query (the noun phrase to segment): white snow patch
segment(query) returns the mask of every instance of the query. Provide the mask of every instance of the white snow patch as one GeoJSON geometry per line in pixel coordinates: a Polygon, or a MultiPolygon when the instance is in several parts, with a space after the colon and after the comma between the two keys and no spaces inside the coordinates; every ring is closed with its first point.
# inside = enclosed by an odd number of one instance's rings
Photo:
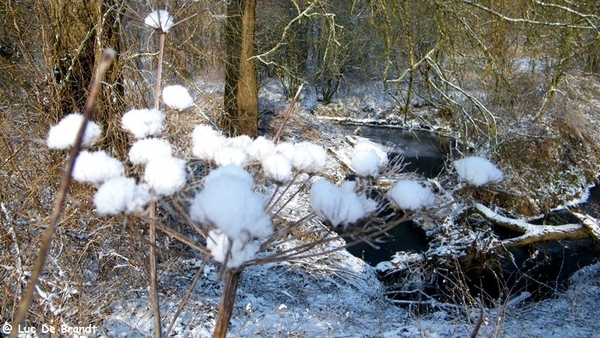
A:
{"type": "Polygon", "coordinates": [[[118,160],[110,156],[104,151],[100,150],[100,151],[91,152],[85,151],[80,152],[75,161],[72,173],[72,176],[76,181],[86,183],[101,183],[115,177],[122,176],[124,172],[123,164],[118,160]]]}
{"type": "Polygon", "coordinates": [[[181,159],[170,157],[159,157],[152,159],[147,163],[144,174],[144,181],[147,182],[154,192],[159,195],[169,196],[172,195],[184,187],[186,182],[186,178],[185,161],[181,159]]]}
{"type": "Polygon", "coordinates": [[[294,150],[290,151],[284,148],[280,148],[279,151],[284,151],[283,156],[291,156],[290,160],[294,168],[299,171],[304,173],[313,174],[321,172],[326,168],[328,156],[326,150],[322,147],[309,142],[302,142],[294,145],[294,150]]]}
{"type": "MultiPolygon", "coordinates": [[[[376,204],[370,203],[358,196],[349,185],[345,185],[339,188],[325,179],[320,179],[312,184],[310,192],[310,203],[311,207],[319,217],[330,222],[335,227],[341,225],[346,226],[354,223],[365,216],[368,213],[372,212],[376,208],[376,204]]],[[[354,184],[352,181],[348,183],[354,184]]]]}
{"type": "Polygon", "coordinates": [[[225,264],[229,268],[238,268],[244,263],[254,258],[259,250],[259,246],[255,243],[236,240],[231,241],[224,232],[218,229],[209,231],[209,236],[207,239],[207,247],[210,251],[215,261],[225,264]]]}
{"type": "Polygon", "coordinates": [[[423,208],[429,207],[433,205],[435,201],[435,196],[431,190],[422,186],[422,184],[416,181],[408,180],[399,180],[388,193],[388,195],[392,200],[396,204],[402,209],[406,210],[417,211],[423,208]]]}
{"type": "Polygon", "coordinates": [[[293,176],[292,165],[288,159],[282,155],[276,153],[265,157],[262,161],[262,166],[265,177],[274,181],[278,184],[283,184],[287,183],[291,181],[293,176]]]}
{"type": "Polygon", "coordinates": [[[474,157],[468,157],[455,161],[454,165],[460,178],[464,180],[469,184],[478,187],[490,184],[499,184],[503,179],[503,173],[492,162],[485,158],[472,156],[474,157]]]}
{"type": "MultiPolygon", "coordinates": [[[[74,113],[66,116],[57,124],[51,127],[47,139],[47,146],[51,149],[67,149],[73,146],[78,132],[83,122],[84,116],[78,113],[74,113]]],[[[88,121],[84,133],[82,140],[82,147],[88,147],[94,145],[100,137],[101,133],[100,127],[94,121],[88,121]]]]}
{"type": "Polygon", "coordinates": [[[164,113],[155,109],[132,109],[123,115],[121,122],[124,129],[132,133],[134,137],[139,139],[158,134],[164,130],[164,126],[163,124],[165,117],[164,113]]]}
{"type": "Polygon", "coordinates": [[[228,166],[214,169],[207,176],[202,190],[195,195],[190,207],[190,215],[191,219],[202,224],[217,227],[233,241],[246,241],[250,238],[264,238],[272,234],[273,230],[270,217],[264,210],[265,204],[263,196],[253,191],[249,185],[248,178],[238,171],[244,169],[228,166]]]}
{"type": "Polygon", "coordinates": [[[151,28],[163,30],[161,31],[167,34],[170,29],[174,25],[173,18],[166,10],[155,10],[146,16],[144,23],[151,28]]]}
{"type": "Polygon", "coordinates": [[[146,139],[142,139],[135,142],[129,150],[128,155],[130,162],[134,164],[147,164],[151,159],[159,157],[168,157],[172,156],[172,152],[171,145],[167,140],[155,138],[150,138],[146,139]]]}
{"type": "Polygon", "coordinates": [[[117,215],[121,213],[129,214],[142,212],[147,204],[151,200],[151,196],[148,184],[137,184],[133,178],[119,177],[115,177],[105,182],[98,190],[94,196],[93,200],[97,213],[103,216],[108,215],[117,215]]]}
{"type": "Polygon", "coordinates": [[[192,106],[194,102],[187,89],[180,85],[172,85],[164,88],[162,94],[163,98],[163,102],[169,107],[173,109],[181,111],[186,109],[192,106]]]}

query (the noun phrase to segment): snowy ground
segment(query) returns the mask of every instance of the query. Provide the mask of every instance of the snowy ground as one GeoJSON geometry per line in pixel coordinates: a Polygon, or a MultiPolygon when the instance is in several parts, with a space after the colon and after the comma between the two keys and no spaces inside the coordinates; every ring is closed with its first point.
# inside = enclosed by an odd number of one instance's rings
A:
{"type": "MultiPolygon", "coordinates": [[[[442,310],[426,315],[414,315],[408,310],[395,305],[383,295],[384,289],[376,277],[374,269],[344,250],[320,259],[252,267],[245,270],[239,288],[230,330],[231,337],[465,337],[471,334],[479,315],[479,309],[442,310]]],[[[479,337],[591,337],[600,335],[600,306],[600,263],[585,268],[572,277],[570,288],[553,299],[548,299],[538,303],[526,303],[485,310],[485,316],[479,333],[479,337]]],[[[216,275],[218,267],[210,266],[199,282],[174,327],[171,337],[208,337],[212,335],[221,286],[216,275]]],[[[105,320],[98,332],[98,337],[148,337],[152,329],[152,321],[146,297],[124,297],[113,306],[113,315],[105,320]]],[[[195,272],[192,261],[186,275],[165,276],[162,282],[170,284],[172,294],[182,295],[195,272]]],[[[171,296],[162,298],[162,314],[170,320],[180,301],[179,297],[171,296]]]]}

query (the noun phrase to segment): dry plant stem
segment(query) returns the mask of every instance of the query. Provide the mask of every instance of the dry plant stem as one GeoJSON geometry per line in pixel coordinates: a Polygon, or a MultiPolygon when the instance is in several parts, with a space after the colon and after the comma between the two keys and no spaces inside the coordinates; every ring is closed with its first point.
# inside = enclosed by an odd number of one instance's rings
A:
{"type": "Polygon", "coordinates": [[[111,49],[107,49],[103,52],[102,59],[98,66],[95,78],[93,80],[91,90],[83,112],[83,120],[76,136],[75,142],[73,146],[70,150],[68,163],[61,177],[61,183],[59,187],[52,212],[49,219],[49,224],[46,229],[31,277],[24,295],[22,296],[18,311],[12,325],[12,329],[9,337],[13,338],[17,337],[18,326],[24,321],[27,314],[27,309],[32,301],[35,288],[44,267],[46,259],[51,248],[53,236],[61,214],[63,205],[71,182],[71,176],[75,161],[81,149],[81,145],[85,128],[92,115],[93,109],[100,90],[102,78],[115,57],[115,52],[111,49]]]}
{"type": "Polygon", "coordinates": [[[160,101],[160,96],[162,81],[162,73],[164,53],[164,49],[166,34],[160,31],[159,38],[159,50],[157,70],[157,76],[155,88],[155,94],[154,109],[159,109],[160,101]]]}
{"type": "Polygon", "coordinates": [[[273,139],[274,144],[275,142],[276,144],[290,116],[294,109],[296,103],[301,92],[303,88],[303,84],[300,84],[300,85],[286,112],[284,116],[284,118],[279,129],[273,139]]]}
{"type": "MultiPolygon", "coordinates": [[[[149,227],[149,240],[150,244],[149,248],[150,272],[150,299],[152,306],[154,321],[155,337],[162,337],[161,321],[159,300],[157,286],[156,255],[156,249],[155,245],[156,241],[156,203],[153,199],[149,205],[149,212],[150,216],[149,227]]],[[[155,89],[155,93],[154,109],[159,109],[160,103],[160,97],[162,77],[162,67],[166,34],[161,31],[159,35],[159,52],[157,70],[157,76],[155,89]]]]}
{"type": "Polygon", "coordinates": [[[170,324],[165,333],[164,337],[168,337],[177,319],[183,308],[189,299],[190,296],[197,282],[201,276],[207,263],[205,260],[202,265],[198,270],[186,294],[180,304],[177,311],[173,317],[173,318],[170,324]]]}
{"type": "Polygon", "coordinates": [[[241,270],[235,269],[228,269],[225,273],[224,284],[224,288],[219,306],[215,327],[215,330],[213,334],[213,338],[225,338],[227,334],[228,328],[232,313],[236,295],[238,284],[241,274],[241,270]]]}
{"type": "Polygon", "coordinates": [[[156,228],[155,224],[156,216],[156,206],[155,201],[152,201],[149,206],[150,212],[149,235],[149,240],[150,244],[149,248],[150,260],[150,299],[151,301],[154,319],[155,336],[159,338],[162,337],[161,320],[158,294],[157,287],[156,255],[156,228]]]}

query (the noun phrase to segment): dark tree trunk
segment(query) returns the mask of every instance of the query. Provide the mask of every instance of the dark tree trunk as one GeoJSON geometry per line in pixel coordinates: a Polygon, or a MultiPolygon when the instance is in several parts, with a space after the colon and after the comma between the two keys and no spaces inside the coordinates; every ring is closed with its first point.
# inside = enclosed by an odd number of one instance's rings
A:
{"type": "Polygon", "coordinates": [[[244,134],[255,138],[258,133],[258,87],[254,60],[248,60],[254,53],[254,35],[256,0],[231,0],[227,6],[227,18],[225,26],[225,37],[227,58],[225,78],[224,105],[224,112],[221,118],[221,126],[226,133],[232,136],[244,134]]]}

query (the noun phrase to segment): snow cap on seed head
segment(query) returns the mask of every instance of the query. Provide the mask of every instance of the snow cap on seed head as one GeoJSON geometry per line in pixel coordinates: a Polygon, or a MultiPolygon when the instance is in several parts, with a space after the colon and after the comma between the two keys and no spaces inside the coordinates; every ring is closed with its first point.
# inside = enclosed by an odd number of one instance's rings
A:
{"type": "Polygon", "coordinates": [[[155,138],[148,138],[136,141],[129,150],[128,154],[130,162],[134,164],[146,164],[152,159],[158,157],[171,156],[172,154],[171,144],[167,140],[155,138]]]}
{"type": "Polygon", "coordinates": [[[432,206],[435,201],[435,196],[430,189],[422,186],[420,182],[409,180],[399,180],[388,192],[388,197],[403,210],[418,211],[424,208],[432,206]]]}
{"type": "Polygon", "coordinates": [[[290,159],[293,167],[300,172],[311,174],[319,173],[325,169],[327,164],[327,151],[322,147],[309,142],[300,142],[300,143],[293,145],[293,151],[287,146],[281,146],[278,151],[290,159]]]}
{"type": "Polygon", "coordinates": [[[360,177],[373,177],[377,176],[383,167],[387,166],[388,162],[387,153],[377,143],[362,139],[355,145],[351,162],[351,166],[360,177]]]}
{"type": "Polygon", "coordinates": [[[215,154],[222,148],[226,138],[219,132],[207,125],[199,125],[195,127],[192,136],[193,145],[192,154],[202,160],[209,161],[214,161],[215,154]]]}
{"type": "Polygon", "coordinates": [[[176,110],[181,111],[186,109],[192,106],[194,102],[187,89],[180,85],[172,85],[164,88],[162,94],[163,98],[163,102],[169,107],[176,110]]]}
{"type": "Polygon", "coordinates": [[[184,187],[186,182],[185,160],[180,159],[167,156],[153,158],[146,164],[144,175],[144,180],[157,195],[170,196],[172,195],[184,187]]]}
{"type": "MultiPolygon", "coordinates": [[[[78,113],[74,113],[66,116],[57,124],[51,127],[47,139],[47,146],[51,149],[67,149],[73,146],[78,132],[83,122],[84,116],[78,113]]],[[[82,141],[82,147],[88,147],[94,145],[100,137],[101,133],[100,127],[94,121],[88,121],[84,133],[82,141]]]]}
{"type": "Polygon", "coordinates": [[[110,156],[103,150],[93,152],[83,151],[79,153],[75,161],[72,173],[72,176],[76,181],[84,183],[101,183],[115,177],[122,176],[124,171],[124,166],[120,161],[110,156]]]}
{"type": "Polygon", "coordinates": [[[460,178],[472,186],[479,187],[489,184],[499,184],[503,179],[503,173],[490,161],[481,157],[472,156],[461,159],[454,162],[454,165],[460,178]]]}
{"type": "Polygon", "coordinates": [[[203,189],[196,194],[190,206],[190,215],[191,219],[202,224],[214,226],[224,233],[231,240],[244,242],[252,238],[265,238],[273,233],[273,229],[270,217],[265,211],[265,204],[263,196],[252,190],[252,176],[239,166],[229,165],[212,170],[205,178],[203,189]]]}
{"type": "Polygon", "coordinates": [[[333,227],[341,226],[347,226],[354,223],[376,209],[377,205],[374,201],[367,199],[364,195],[358,196],[354,191],[354,182],[349,182],[341,187],[337,187],[326,179],[320,179],[312,184],[310,192],[310,203],[311,207],[319,217],[330,222],[333,227]]]}
{"type": "Polygon", "coordinates": [[[146,16],[144,22],[146,25],[155,29],[160,29],[163,33],[167,33],[174,24],[173,17],[165,10],[155,10],[146,16]]]}
{"type": "Polygon", "coordinates": [[[164,113],[156,109],[132,109],[124,114],[121,120],[123,128],[133,134],[135,138],[139,139],[158,134],[164,130],[164,126],[163,124],[165,117],[164,113]]]}
{"type": "Polygon", "coordinates": [[[133,213],[142,212],[145,206],[151,200],[151,196],[148,184],[137,184],[133,178],[119,177],[114,177],[102,184],[94,196],[93,202],[96,208],[96,212],[102,216],[108,215],[109,216],[117,215],[121,213],[129,214],[133,213]]]}

